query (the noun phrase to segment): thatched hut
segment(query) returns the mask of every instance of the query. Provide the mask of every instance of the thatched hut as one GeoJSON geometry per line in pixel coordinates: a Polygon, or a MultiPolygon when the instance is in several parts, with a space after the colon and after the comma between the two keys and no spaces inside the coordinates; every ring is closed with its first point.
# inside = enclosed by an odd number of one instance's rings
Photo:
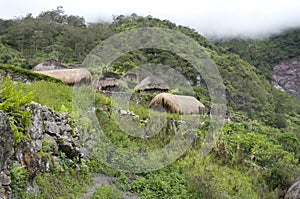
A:
{"type": "Polygon", "coordinates": [[[150,108],[155,106],[156,105],[160,105],[165,108],[166,111],[171,113],[188,114],[203,114],[205,111],[205,106],[199,101],[194,97],[191,96],[175,95],[167,93],[160,93],[152,99],[149,105],[150,108]]]}
{"type": "Polygon", "coordinates": [[[92,87],[97,90],[100,91],[108,90],[109,91],[118,89],[119,86],[122,81],[123,83],[123,80],[121,76],[115,73],[111,72],[107,72],[105,73],[104,73],[100,76],[98,78],[94,79],[92,83],[92,87]]]}
{"type": "Polygon", "coordinates": [[[138,91],[149,91],[160,92],[164,92],[168,90],[169,90],[169,86],[158,76],[152,75],[154,76],[149,76],[147,77],[138,84],[136,85],[134,89],[138,91]]]}
{"type": "Polygon", "coordinates": [[[126,80],[133,82],[138,83],[139,81],[138,75],[135,73],[128,73],[126,74],[122,77],[126,80]]]}
{"type": "Polygon", "coordinates": [[[32,69],[34,71],[38,71],[55,70],[66,69],[68,68],[64,65],[55,60],[47,60],[45,61],[44,61],[39,64],[32,69]]]}
{"type": "Polygon", "coordinates": [[[39,71],[35,71],[35,72],[53,77],[61,80],[66,84],[70,85],[79,84],[88,84],[90,83],[92,79],[92,75],[91,74],[88,70],[84,69],[61,69],[59,70],[53,70],[39,71]]]}

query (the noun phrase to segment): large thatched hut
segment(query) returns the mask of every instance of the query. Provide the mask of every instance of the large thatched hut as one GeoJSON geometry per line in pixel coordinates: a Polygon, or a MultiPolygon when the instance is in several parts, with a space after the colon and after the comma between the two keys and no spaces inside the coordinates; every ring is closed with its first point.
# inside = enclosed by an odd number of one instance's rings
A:
{"type": "Polygon", "coordinates": [[[88,70],[84,69],[61,69],[59,70],[51,70],[39,71],[35,71],[35,72],[53,77],[61,80],[66,84],[70,85],[79,84],[88,84],[90,83],[92,79],[92,75],[91,74],[88,70]]]}
{"type": "Polygon", "coordinates": [[[153,76],[149,76],[144,79],[138,84],[136,85],[134,89],[138,91],[147,91],[160,92],[164,92],[168,90],[169,90],[169,86],[158,76],[152,75],[153,76]]]}
{"type": "Polygon", "coordinates": [[[66,69],[68,68],[64,65],[55,60],[47,60],[45,61],[44,61],[39,64],[32,69],[34,71],[40,71],[53,70],[66,69]]]}
{"type": "Polygon", "coordinates": [[[104,73],[97,78],[93,80],[92,85],[93,88],[99,91],[107,91],[118,90],[119,85],[123,82],[124,82],[121,76],[115,73],[111,72],[107,72],[105,73],[104,73]]]}
{"type": "Polygon", "coordinates": [[[191,96],[175,95],[167,93],[160,93],[152,99],[149,105],[150,108],[156,105],[160,105],[165,108],[166,111],[171,113],[188,114],[203,114],[205,110],[205,106],[199,101],[194,97],[191,96]]]}

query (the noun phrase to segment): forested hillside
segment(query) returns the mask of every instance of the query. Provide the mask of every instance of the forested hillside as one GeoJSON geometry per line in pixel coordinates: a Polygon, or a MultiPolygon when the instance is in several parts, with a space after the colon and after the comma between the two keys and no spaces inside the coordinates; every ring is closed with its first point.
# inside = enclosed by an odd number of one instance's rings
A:
{"type": "Polygon", "coordinates": [[[298,77],[298,68],[297,61],[300,57],[299,47],[300,43],[300,28],[292,28],[284,31],[280,34],[273,35],[267,38],[257,39],[234,38],[215,41],[216,45],[220,46],[225,52],[238,54],[242,59],[246,60],[257,68],[257,72],[262,75],[266,77],[266,79],[274,84],[274,86],[289,93],[293,96],[299,99],[299,85],[297,75],[298,77]],[[296,78],[292,79],[294,75],[296,78]]]}
{"type": "MultiPolygon", "coordinates": [[[[81,198],[91,184],[91,176],[95,173],[108,175],[115,179],[115,187],[102,186],[95,191],[93,198],[121,198],[121,192],[127,192],[141,198],[283,198],[300,173],[300,131],[300,102],[283,91],[276,90],[269,80],[273,64],[285,59],[300,55],[299,48],[300,37],[299,30],[291,30],[281,35],[276,35],[261,41],[234,39],[228,42],[220,41],[214,44],[189,27],[179,26],[169,21],[150,17],[141,17],[135,14],[128,16],[115,16],[112,23],[101,22],[87,23],[83,17],[64,14],[63,8],[59,7],[54,10],[41,12],[36,18],[29,14],[25,17],[9,20],[0,20],[0,74],[2,78],[0,88],[0,108],[11,117],[11,123],[19,128],[18,134],[20,138],[15,146],[32,138],[27,133],[29,123],[20,126],[20,115],[29,102],[17,104],[18,98],[13,95],[30,95],[32,100],[49,107],[58,113],[69,112],[72,117],[81,118],[72,105],[72,88],[55,79],[36,74],[28,70],[45,60],[57,60],[71,68],[80,67],[89,52],[106,39],[120,32],[141,27],[159,27],[173,30],[184,34],[200,44],[216,64],[226,87],[226,95],[229,120],[224,124],[217,142],[210,153],[204,158],[199,158],[199,151],[210,126],[209,112],[201,118],[201,125],[197,130],[195,140],[189,149],[171,165],[156,171],[145,173],[132,173],[113,169],[103,163],[103,159],[118,162],[107,157],[91,156],[87,159],[79,161],[78,157],[72,157],[75,164],[67,164],[70,158],[63,154],[59,155],[61,167],[48,172],[37,172],[36,184],[42,192],[25,194],[27,173],[26,167],[21,167],[20,171],[11,168],[13,191],[23,192],[19,196],[30,199],[38,196],[42,198],[81,198]],[[32,80],[30,84],[20,83],[12,84],[12,80],[2,77],[11,73],[22,74],[32,80]],[[62,179],[62,175],[74,177],[74,181],[67,179],[62,179]],[[61,191],[52,192],[48,184],[61,191]],[[78,173],[77,163],[80,168],[90,168],[78,173]]],[[[110,66],[100,65],[103,71],[108,71],[123,75],[131,69],[137,68],[144,63],[150,63],[168,65],[184,76],[191,85],[195,97],[201,101],[209,109],[212,104],[205,81],[198,82],[198,73],[188,61],[171,52],[158,49],[140,49],[125,54],[113,62],[110,66]]],[[[118,118],[111,114],[113,107],[112,99],[100,93],[95,93],[95,102],[97,117],[102,129],[114,144],[131,152],[149,151],[163,146],[173,138],[176,131],[172,125],[181,122],[176,114],[167,114],[167,124],[157,135],[144,141],[126,134],[123,129],[117,125],[118,118]]],[[[90,130],[90,122],[73,120],[71,125],[78,126],[83,147],[85,142],[84,137],[95,132],[90,130]]],[[[130,109],[146,122],[149,117],[149,111],[147,105],[131,103],[130,109]]],[[[53,152],[49,148],[42,156],[50,158],[53,152]]],[[[125,165],[131,167],[135,164],[126,159],[125,165]]],[[[95,75],[92,66],[87,68],[95,75]]],[[[102,151],[99,146],[93,150],[102,151]]],[[[144,126],[145,122],[138,125],[144,126]]]]}
{"type": "MultiPolygon", "coordinates": [[[[13,20],[0,20],[1,34],[1,43],[10,46],[21,54],[24,62],[17,64],[19,64],[26,68],[31,68],[46,59],[54,59],[64,63],[68,63],[81,62],[87,54],[91,50],[102,40],[113,34],[108,23],[99,23],[86,25],[84,18],[77,16],[69,16],[65,15],[61,7],[59,7],[55,10],[42,12],[39,16],[35,17],[29,14],[25,17],[13,20]]],[[[18,57],[18,52],[14,56],[18,57]]],[[[0,53],[4,56],[5,54],[0,53]]]]}
{"type": "Polygon", "coordinates": [[[258,72],[262,74],[269,80],[270,80],[273,67],[281,61],[286,60],[292,58],[299,57],[300,53],[300,48],[299,50],[300,42],[300,29],[297,28],[285,30],[283,33],[273,35],[267,38],[257,39],[236,38],[226,39],[215,41],[216,44],[223,47],[223,50],[229,53],[234,53],[239,55],[243,59],[247,61],[258,69],[258,72]]]}

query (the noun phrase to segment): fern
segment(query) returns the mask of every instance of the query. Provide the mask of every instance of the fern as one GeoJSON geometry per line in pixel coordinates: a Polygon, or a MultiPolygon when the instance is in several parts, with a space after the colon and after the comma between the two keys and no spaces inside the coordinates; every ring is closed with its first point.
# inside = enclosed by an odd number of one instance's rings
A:
{"type": "Polygon", "coordinates": [[[12,81],[10,77],[8,77],[0,81],[0,110],[4,111],[9,117],[10,122],[15,135],[15,144],[17,144],[21,141],[24,136],[24,132],[29,129],[28,128],[30,123],[31,112],[30,111],[25,109],[26,106],[33,100],[33,96],[32,92],[31,92],[27,94],[22,91],[17,89],[17,85],[12,81]]]}

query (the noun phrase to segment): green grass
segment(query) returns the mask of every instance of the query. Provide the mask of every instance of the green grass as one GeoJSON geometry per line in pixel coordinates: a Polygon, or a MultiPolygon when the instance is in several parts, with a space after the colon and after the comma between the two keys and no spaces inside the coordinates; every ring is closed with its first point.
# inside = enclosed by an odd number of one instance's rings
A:
{"type": "Polygon", "coordinates": [[[62,172],[58,172],[38,174],[36,178],[36,186],[38,186],[38,192],[34,193],[26,194],[24,198],[33,198],[31,199],[38,198],[61,198],[61,199],[65,198],[80,199],[83,195],[83,194],[87,192],[89,186],[93,185],[92,184],[90,173],[86,171],[79,173],[73,169],[69,169],[62,172]]]}
{"type": "Polygon", "coordinates": [[[31,84],[20,84],[18,85],[19,89],[20,89],[26,92],[33,92],[34,97],[34,101],[41,104],[49,107],[58,112],[69,111],[69,113],[72,109],[72,87],[63,84],[45,81],[44,80],[42,81],[38,81],[31,84]]]}
{"type": "MultiPolygon", "coordinates": [[[[273,128],[257,121],[248,122],[245,118],[236,114],[237,122],[224,125],[220,139],[206,158],[199,158],[199,151],[204,142],[198,140],[177,160],[172,164],[158,171],[137,174],[114,170],[103,163],[104,157],[92,156],[87,162],[91,170],[84,174],[78,174],[73,170],[62,173],[55,173],[38,174],[37,183],[40,188],[40,198],[79,198],[82,193],[86,192],[90,182],[89,176],[94,172],[100,172],[117,178],[117,189],[137,194],[143,198],[259,198],[273,198],[278,196],[280,190],[290,186],[300,169],[296,162],[300,152],[291,153],[299,142],[299,135],[292,132],[297,128],[298,117],[287,117],[292,124],[289,128],[291,133],[282,135],[282,129],[273,128]],[[252,162],[259,166],[268,168],[267,172],[261,170],[248,164],[245,160],[252,162]],[[290,172],[284,172],[288,168],[290,172]]],[[[93,96],[95,97],[95,105],[98,122],[105,135],[118,147],[130,152],[145,151],[151,151],[162,147],[173,139],[174,133],[170,124],[172,120],[176,121],[182,118],[177,114],[166,114],[167,126],[162,127],[161,132],[150,138],[146,139],[136,138],[127,134],[126,129],[134,128],[131,124],[121,123],[119,116],[112,114],[113,107],[111,103],[111,99],[99,94],[94,95],[88,87],[83,88],[77,100],[77,109],[72,107],[73,88],[59,83],[39,81],[29,85],[18,83],[17,87],[25,92],[33,92],[34,100],[59,112],[72,111],[74,116],[78,116],[78,107],[84,109],[83,113],[87,112],[86,102],[93,96]]],[[[119,197],[118,191],[110,187],[101,187],[95,193],[94,198],[119,197]]],[[[150,119],[149,109],[130,102],[129,109],[140,116],[140,119],[150,119]]],[[[93,124],[88,120],[76,120],[76,125],[90,134],[97,133],[93,129],[93,124]]],[[[206,134],[209,123],[203,118],[204,125],[198,129],[198,133],[201,138],[206,134]]],[[[135,166],[129,159],[121,163],[130,167],[135,166]]],[[[102,150],[101,145],[94,147],[95,151],[102,150]]],[[[134,124],[143,127],[138,119],[134,124]]],[[[117,164],[121,159],[116,159],[117,164]]]]}
{"type": "Polygon", "coordinates": [[[119,190],[114,188],[103,185],[102,186],[96,189],[92,197],[90,198],[93,199],[121,199],[122,197],[122,196],[119,190]]]}

